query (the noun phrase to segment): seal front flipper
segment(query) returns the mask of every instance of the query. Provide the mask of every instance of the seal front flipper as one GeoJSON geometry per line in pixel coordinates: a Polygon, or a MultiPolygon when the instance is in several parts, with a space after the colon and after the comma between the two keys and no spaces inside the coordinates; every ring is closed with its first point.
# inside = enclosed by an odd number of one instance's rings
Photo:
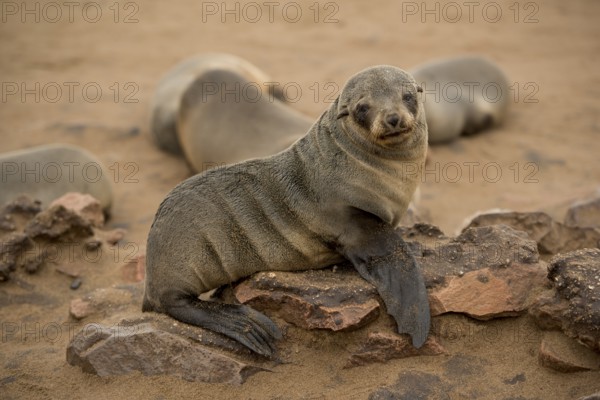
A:
{"type": "Polygon", "coordinates": [[[166,313],[179,321],[211,330],[225,335],[241,343],[256,353],[264,356],[271,357],[275,351],[274,341],[282,337],[281,332],[275,323],[259,312],[247,306],[198,300],[195,295],[170,292],[162,302],[166,313]]]}
{"type": "Polygon", "coordinates": [[[406,333],[411,336],[413,346],[420,348],[426,340],[430,329],[430,314],[428,298],[422,274],[414,257],[410,252],[408,246],[396,231],[382,222],[377,224],[369,223],[363,223],[360,230],[341,237],[342,252],[352,263],[360,275],[376,287],[387,308],[387,312],[395,318],[399,333],[406,333]]]}

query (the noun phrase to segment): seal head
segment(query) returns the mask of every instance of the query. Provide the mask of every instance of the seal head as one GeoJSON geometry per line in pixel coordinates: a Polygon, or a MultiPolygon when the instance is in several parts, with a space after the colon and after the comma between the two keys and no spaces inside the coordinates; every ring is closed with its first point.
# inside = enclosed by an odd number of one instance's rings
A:
{"type": "Polygon", "coordinates": [[[423,108],[417,97],[422,90],[411,76],[405,72],[393,66],[379,66],[366,69],[353,76],[346,84],[338,100],[337,109],[337,117],[342,125],[342,130],[349,133],[352,139],[362,145],[372,149],[404,149],[411,148],[422,142],[427,129],[420,129],[425,122],[420,116],[424,113],[423,108]]]}

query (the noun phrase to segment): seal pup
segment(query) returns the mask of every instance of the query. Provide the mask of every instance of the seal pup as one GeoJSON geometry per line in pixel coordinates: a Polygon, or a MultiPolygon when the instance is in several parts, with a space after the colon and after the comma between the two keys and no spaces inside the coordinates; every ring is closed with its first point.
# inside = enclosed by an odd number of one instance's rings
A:
{"type": "Polygon", "coordinates": [[[269,156],[284,150],[306,133],[313,123],[309,118],[296,111],[280,100],[261,91],[258,84],[249,80],[237,72],[217,68],[205,72],[193,81],[182,96],[176,122],[177,136],[187,160],[194,172],[200,172],[218,165],[231,164],[250,159],[269,156]]]}
{"type": "Polygon", "coordinates": [[[160,204],[148,236],[143,311],[163,312],[180,321],[212,330],[233,338],[260,355],[271,356],[274,351],[274,340],[282,337],[278,327],[269,318],[247,306],[199,300],[200,294],[249,276],[255,272],[272,270],[289,271],[323,268],[348,259],[361,276],[374,285],[397,324],[399,333],[409,333],[414,346],[421,347],[429,333],[430,319],[428,299],[422,275],[414,258],[396,230],[418,184],[427,149],[427,126],[419,87],[409,74],[393,66],[375,66],[362,71],[351,77],[338,97],[304,136],[286,150],[274,155],[209,170],[189,178],[174,188],[160,204]]]}
{"type": "Polygon", "coordinates": [[[201,77],[205,73],[212,71],[228,71],[234,73],[250,82],[256,83],[261,90],[265,90],[264,94],[280,100],[286,100],[280,88],[273,83],[269,84],[270,78],[257,67],[245,60],[229,54],[213,53],[207,53],[188,58],[171,69],[160,81],[156,89],[151,106],[151,131],[153,140],[161,149],[174,154],[182,155],[183,151],[178,139],[176,123],[178,114],[181,109],[180,101],[183,95],[193,82],[201,77]]]}
{"type": "Polygon", "coordinates": [[[13,200],[20,194],[25,194],[47,205],[58,198],[69,192],[76,192],[90,194],[99,201],[105,213],[109,215],[112,203],[112,189],[110,171],[92,154],[83,148],[68,144],[49,144],[0,154],[0,168],[2,175],[0,190],[0,205],[13,200]]]}
{"type": "Polygon", "coordinates": [[[464,56],[430,62],[414,68],[411,73],[417,82],[424,90],[424,103],[428,127],[429,143],[442,143],[450,141],[462,135],[470,135],[500,124],[504,121],[510,100],[509,86],[507,78],[498,65],[485,58],[477,56],[464,56]]]}

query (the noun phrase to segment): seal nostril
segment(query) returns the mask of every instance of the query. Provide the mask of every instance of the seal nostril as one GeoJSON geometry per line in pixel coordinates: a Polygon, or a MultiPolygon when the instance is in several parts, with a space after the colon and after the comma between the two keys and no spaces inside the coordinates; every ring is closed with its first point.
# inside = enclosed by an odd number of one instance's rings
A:
{"type": "Polygon", "coordinates": [[[389,115],[386,119],[386,122],[392,127],[397,127],[399,122],[400,122],[400,118],[399,118],[398,114],[391,114],[393,115],[389,115]]]}

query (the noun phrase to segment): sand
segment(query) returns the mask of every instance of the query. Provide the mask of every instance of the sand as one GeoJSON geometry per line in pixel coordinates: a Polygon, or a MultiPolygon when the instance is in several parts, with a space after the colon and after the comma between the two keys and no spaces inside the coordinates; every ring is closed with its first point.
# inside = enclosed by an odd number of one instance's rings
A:
{"type": "MultiPolygon", "coordinates": [[[[63,2],[4,2],[0,19],[2,102],[0,109],[0,151],[9,151],[47,143],[72,143],[89,149],[111,168],[116,198],[108,227],[126,226],[131,251],[141,251],[157,205],[171,188],[191,174],[184,160],[158,151],[149,138],[149,104],[157,81],[171,66],[191,55],[204,52],[229,52],[249,60],[291,90],[302,89],[292,107],[316,119],[347,78],[359,70],[374,64],[391,64],[407,69],[432,59],[464,54],[483,54],[498,63],[507,72],[514,97],[506,123],[493,131],[430,149],[430,171],[422,185],[421,210],[447,233],[454,233],[466,217],[479,210],[502,208],[524,211],[545,210],[561,221],[569,203],[594,193],[600,185],[600,69],[600,26],[597,22],[600,3],[593,1],[496,2],[493,9],[476,6],[470,20],[468,7],[461,4],[462,17],[454,23],[457,11],[439,4],[440,15],[420,14],[422,3],[383,1],[372,3],[354,0],[342,2],[298,1],[302,17],[294,23],[296,9],[279,2],[270,21],[267,7],[259,19],[252,7],[239,2],[239,23],[232,14],[221,15],[221,2],[119,2],[76,3],[71,10],[63,2]],[[501,19],[494,23],[496,8],[502,11],[501,19]]],[[[4,338],[0,344],[0,390],[3,398],[108,398],[121,397],[162,399],[178,396],[211,398],[366,398],[373,389],[394,382],[400,371],[413,370],[447,373],[449,361],[461,355],[483,360],[480,372],[453,375],[466,389],[454,391],[450,398],[470,398],[478,387],[482,398],[572,398],[600,390],[599,373],[556,374],[540,367],[535,356],[539,343],[515,339],[509,332],[522,325],[537,336],[538,332],[525,317],[491,322],[506,334],[489,341],[479,334],[447,344],[451,356],[413,358],[342,371],[343,335],[305,334],[293,363],[279,366],[274,372],[254,375],[240,388],[184,382],[173,377],[144,377],[137,374],[115,378],[98,378],[66,364],[64,355],[68,334],[51,343],[42,336],[4,338]],[[526,381],[506,386],[503,394],[483,390],[489,385],[512,377],[524,372],[526,381]]],[[[119,283],[123,254],[115,260],[83,268],[87,278],[79,291],[70,291],[64,278],[50,269],[21,279],[36,286],[36,292],[52,297],[52,302],[19,301],[17,283],[0,284],[0,296],[4,296],[0,320],[18,325],[67,321],[68,301],[90,289],[119,283]]],[[[429,2],[426,9],[435,10],[435,2],[429,2]]],[[[462,327],[473,323],[461,319],[462,327]]]]}

